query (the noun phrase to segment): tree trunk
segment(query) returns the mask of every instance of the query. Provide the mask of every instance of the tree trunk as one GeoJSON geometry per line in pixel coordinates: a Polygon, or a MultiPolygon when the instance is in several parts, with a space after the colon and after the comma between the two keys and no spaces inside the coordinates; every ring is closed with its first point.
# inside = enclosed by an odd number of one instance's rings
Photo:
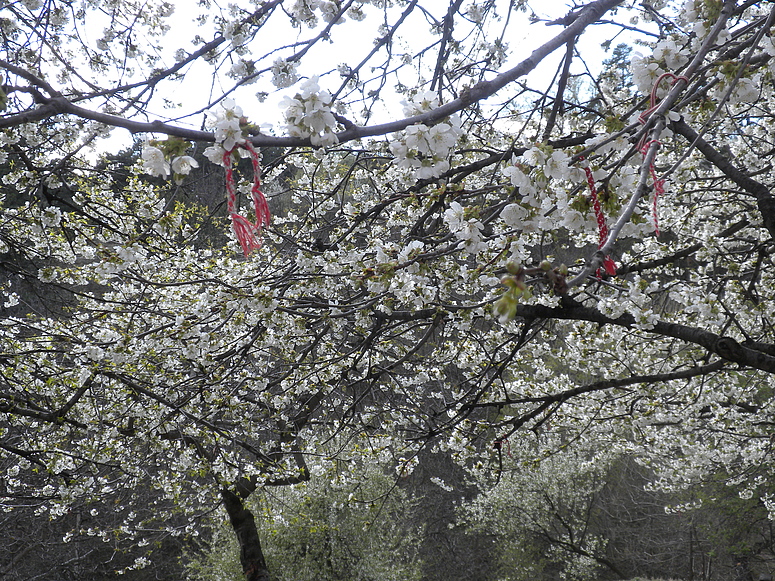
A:
{"type": "Polygon", "coordinates": [[[269,572],[264,557],[254,518],[251,512],[245,507],[241,498],[231,490],[223,489],[221,495],[232,526],[238,540],[240,548],[240,561],[247,581],[270,581],[269,572]]]}

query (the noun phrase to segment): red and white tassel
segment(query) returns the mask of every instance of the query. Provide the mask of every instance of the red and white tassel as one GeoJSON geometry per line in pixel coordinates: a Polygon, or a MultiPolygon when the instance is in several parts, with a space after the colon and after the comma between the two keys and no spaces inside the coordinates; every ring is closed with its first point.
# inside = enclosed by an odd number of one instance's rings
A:
{"type": "Polygon", "coordinates": [[[227,208],[232,221],[232,227],[246,257],[253,251],[258,249],[263,245],[262,233],[264,228],[269,226],[271,217],[267,201],[261,190],[261,172],[258,153],[252,145],[247,141],[239,145],[245,148],[249,153],[252,161],[254,178],[251,193],[256,219],[256,223],[252,222],[236,212],[236,187],[232,164],[232,150],[224,153],[223,160],[226,171],[226,184],[227,208]]]}
{"type": "MultiPolygon", "coordinates": [[[[599,243],[598,247],[602,248],[608,238],[609,233],[605,216],[602,207],[600,203],[594,178],[591,169],[586,165],[584,169],[587,179],[593,208],[598,226],[599,234],[599,243]]],[[[616,267],[614,262],[607,254],[603,261],[603,268],[608,275],[612,276],[616,276],[616,267]]],[[[598,269],[597,276],[599,277],[601,273],[598,269]]]]}

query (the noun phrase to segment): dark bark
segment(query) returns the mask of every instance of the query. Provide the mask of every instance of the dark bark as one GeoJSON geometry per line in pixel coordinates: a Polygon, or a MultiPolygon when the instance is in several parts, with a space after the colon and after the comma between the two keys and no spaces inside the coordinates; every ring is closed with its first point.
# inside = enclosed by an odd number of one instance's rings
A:
{"type": "MultiPolygon", "coordinates": [[[[775,374],[775,357],[769,354],[769,343],[754,349],[751,344],[740,344],[733,338],[719,335],[699,328],[669,322],[659,321],[648,332],[677,339],[698,345],[728,361],[775,374]]],[[[562,307],[548,307],[540,305],[519,305],[516,316],[528,319],[557,319],[587,321],[633,328],[636,322],[632,315],[626,314],[614,319],[603,314],[593,308],[584,306],[569,297],[565,297],[562,307]]]]}
{"type": "Polygon", "coordinates": [[[250,511],[246,509],[241,498],[233,492],[227,489],[222,489],[221,495],[232,526],[237,537],[240,548],[240,561],[247,581],[271,581],[263,553],[254,517],[250,511]]]}

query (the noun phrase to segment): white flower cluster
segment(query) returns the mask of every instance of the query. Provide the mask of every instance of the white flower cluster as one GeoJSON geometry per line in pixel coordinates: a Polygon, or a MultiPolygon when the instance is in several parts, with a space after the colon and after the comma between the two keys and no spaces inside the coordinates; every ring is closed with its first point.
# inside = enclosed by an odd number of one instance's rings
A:
{"type": "Polygon", "coordinates": [[[225,23],[223,27],[223,35],[225,39],[229,41],[232,47],[237,47],[245,43],[247,39],[240,29],[240,23],[231,21],[225,23]]]}
{"type": "Polygon", "coordinates": [[[650,94],[653,86],[657,79],[665,72],[653,58],[649,57],[644,57],[642,54],[636,53],[632,56],[631,63],[631,69],[633,80],[639,91],[646,94],[650,94]]]}
{"type": "Polygon", "coordinates": [[[506,60],[509,54],[509,45],[497,39],[494,43],[482,42],[479,48],[485,54],[485,58],[489,64],[489,66],[496,67],[501,66],[506,60]]]}
{"type": "Polygon", "coordinates": [[[223,165],[223,157],[226,152],[231,151],[239,144],[245,141],[242,131],[241,122],[243,118],[243,111],[232,99],[228,98],[222,101],[219,109],[214,112],[208,112],[207,126],[215,133],[215,144],[205,149],[204,154],[212,163],[223,165]]]}
{"type": "Polygon", "coordinates": [[[326,90],[321,90],[318,84],[318,77],[314,75],[300,86],[301,92],[296,94],[293,98],[285,96],[280,106],[285,108],[284,115],[287,123],[286,127],[289,135],[304,138],[309,137],[313,146],[320,147],[329,147],[338,143],[338,138],[335,132],[337,122],[330,108],[332,100],[331,94],[326,90]]]}
{"type": "Polygon", "coordinates": [[[147,142],[144,146],[142,151],[143,169],[150,175],[162,177],[167,177],[171,170],[175,178],[176,183],[181,183],[184,176],[189,174],[192,169],[198,167],[198,163],[193,157],[186,155],[172,157],[171,162],[168,162],[164,152],[158,147],[147,142]]]}
{"type": "Polygon", "coordinates": [[[483,228],[482,222],[474,218],[465,219],[465,209],[457,202],[452,202],[449,209],[445,211],[443,219],[448,226],[450,230],[460,242],[462,247],[468,252],[472,254],[485,250],[487,246],[482,240],[482,236],[481,232],[483,228]]]}
{"type": "Polygon", "coordinates": [[[291,6],[290,13],[293,18],[310,26],[314,26],[317,22],[315,11],[318,7],[320,3],[319,0],[296,0],[297,1],[291,6]]]}
{"type": "MultiPolygon", "coordinates": [[[[423,124],[415,124],[406,128],[403,133],[394,135],[394,139],[389,146],[398,167],[408,170],[410,179],[421,179],[438,177],[450,168],[448,159],[462,134],[461,121],[458,115],[451,115],[447,121],[430,126],[423,124]]],[[[404,114],[409,117],[432,110],[439,106],[437,96],[430,92],[418,94],[412,102],[404,102],[404,114]]]]}
{"type": "Polygon", "coordinates": [[[520,193],[527,202],[536,207],[540,207],[540,201],[537,196],[539,191],[546,188],[548,178],[558,180],[563,180],[577,183],[585,178],[583,170],[577,167],[571,166],[569,157],[563,150],[553,150],[548,154],[538,147],[532,147],[523,154],[520,158],[512,157],[511,164],[502,169],[502,174],[509,179],[512,185],[519,188],[520,193]],[[531,166],[536,169],[531,171],[531,166]]]}
{"type": "Polygon", "coordinates": [[[421,114],[433,110],[439,106],[439,102],[436,94],[430,91],[426,91],[415,95],[410,101],[402,101],[403,109],[403,114],[408,117],[421,114]]]}
{"type": "Polygon", "coordinates": [[[653,50],[653,58],[660,62],[664,62],[668,70],[674,73],[680,70],[689,60],[689,51],[685,48],[681,48],[677,45],[675,37],[667,37],[658,41],[653,50]]]}
{"type": "MultiPolygon", "coordinates": [[[[320,11],[320,16],[324,22],[330,23],[333,22],[340,23],[344,21],[344,16],[339,16],[341,8],[341,3],[337,1],[315,0],[296,0],[290,9],[290,14],[296,21],[301,22],[310,27],[316,26],[318,22],[318,17],[316,12],[320,11]]],[[[357,6],[349,9],[347,14],[355,20],[362,20],[362,6],[357,6]]]]}
{"type": "MultiPolygon", "coordinates": [[[[223,166],[223,155],[244,141],[241,124],[243,119],[242,110],[232,99],[224,99],[217,110],[207,114],[207,126],[215,135],[215,144],[205,149],[204,154],[210,161],[223,166]]],[[[194,167],[199,167],[199,163],[189,155],[172,155],[171,161],[167,160],[170,149],[164,150],[164,145],[157,147],[153,142],[147,142],[143,147],[143,165],[146,172],[156,176],[167,177],[171,170],[176,182],[180,183],[184,176],[188,175],[194,167]]]]}
{"type": "MultiPolygon", "coordinates": [[[[503,209],[500,216],[504,223],[509,229],[518,228],[525,232],[534,232],[560,226],[574,232],[584,232],[589,230],[588,220],[592,218],[592,214],[586,215],[573,208],[569,185],[575,186],[586,181],[585,173],[580,167],[571,165],[571,158],[563,151],[544,147],[534,146],[526,151],[521,157],[513,156],[510,164],[502,169],[501,173],[518,189],[519,203],[506,205],[503,209]]],[[[598,171],[594,178],[600,179],[606,175],[598,171]]]]}
{"type": "Polygon", "coordinates": [[[259,77],[254,74],[254,61],[241,58],[237,58],[233,65],[226,73],[228,77],[240,80],[242,85],[247,85],[255,83],[259,77]]]}
{"type": "MultiPolygon", "coordinates": [[[[679,20],[692,26],[685,26],[686,33],[692,35],[692,43],[694,49],[698,48],[711,29],[710,21],[716,19],[712,15],[714,4],[703,0],[687,0],[684,5],[679,16],[679,20]]],[[[730,39],[730,34],[728,30],[722,30],[716,40],[717,45],[725,44],[730,39]]]]}
{"type": "MultiPolygon", "coordinates": [[[[631,71],[633,75],[633,80],[641,92],[649,94],[654,84],[659,77],[666,72],[679,73],[682,68],[690,59],[689,47],[678,47],[675,37],[666,37],[658,41],[655,45],[651,56],[645,56],[639,53],[633,55],[631,61],[631,71]]],[[[666,82],[657,89],[657,96],[662,99],[670,89],[670,83],[666,82]]]]}
{"type": "Polygon", "coordinates": [[[438,477],[433,477],[429,480],[437,486],[448,492],[453,492],[455,488],[445,483],[445,481],[438,477]]]}
{"type": "Polygon", "coordinates": [[[282,58],[278,58],[274,62],[271,68],[272,76],[272,83],[279,88],[286,88],[291,86],[297,82],[299,78],[297,72],[297,66],[296,62],[290,62],[282,58]]]}
{"type": "Polygon", "coordinates": [[[16,292],[11,292],[6,295],[6,299],[3,303],[3,308],[9,308],[19,304],[19,296],[16,292]]]}
{"type": "Polygon", "coordinates": [[[243,117],[243,111],[232,99],[229,98],[222,100],[220,109],[212,113],[208,113],[208,126],[214,131],[216,143],[222,146],[225,151],[231,151],[238,144],[244,142],[240,122],[243,117]]]}
{"type": "Polygon", "coordinates": [[[625,292],[618,292],[606,297],[601,297],[597,304],[598,309],[603,313],[613,318],[617,318],[626,313],[632,315],[635,321],[634,327],[644,330],[652,329],[659,319],[658,315],[653,310],[651,295],[656,295],[660,290],[657,282],[648,283],[636,276],[625,284],[626,289],[620,289],[625,292]]]}
{"type": "Polygon", "coordinates": [[[762,79],[762,75],[758,74],[751,78],[741,78],[737,83],[729,98],[730,104],[735,104],[742,103],[746,104],[755,102],[759,97],[761,93],[763,85],[762,79]]]}
{"type": "Polygon", "coordinates": [[[472,22],[480,24],[484,21],[485,13],[481,5],[474,3],[469,6],[466,10],[465,14],[472,22]]]}

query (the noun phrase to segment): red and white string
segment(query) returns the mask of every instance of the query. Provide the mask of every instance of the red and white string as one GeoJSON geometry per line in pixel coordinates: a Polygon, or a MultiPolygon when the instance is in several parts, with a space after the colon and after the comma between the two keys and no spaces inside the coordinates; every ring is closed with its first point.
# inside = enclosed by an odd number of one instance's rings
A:
{"type": "MultiPolygon", "coordinates": [[[[584,169],[589,187],[592,206],[598,226],[599,236],[599,243],[598,248],[602,248],[608,239],[609,232],[605,216],[599,199],[594,177],[592,172],[588,165],[584,165],[584,169]]],[[[614,276],[616,273],[616,267],[614,262],[607,254],[603,261],[603,268],[608,275],[614,276]]],[[[602,276],[599,268],[595,276],[602,276]]]]}
{"type": "MultiPolygon", "coordinates": [[[[658,107],[658,98],[657,93],[660,83],[665,79],[672,79],[671,86],[680,80],[686,81],[687,85],[689,81],[687,77],[676,75],[673,73],[667,72],[659,76],[655,82],[651,90],[649,107],[639,115],[639,122],[644,125],[646,124],[653,113],[658,107]]],[[[649,166],[649,171],[651,175],[654,187],[654,195],[652,205],[652,217],[656,235],[659,235],[658,216],[657,205],[659,196],[664,195],[664,179],[658,179],[654,162],[652,161],[649,166]]],[[[644,133],[639,142],[637,147],[640,152],[645,156],[651,146],[660,142],[648,139],[648,134],[644,133]]]]}
{"type": "Polygon", "coordinates": [[[227,207],[235,234],[246,257],[253,251],[258,249],[263,245],[262,233],[264,228],[269,226],[271,217],[267,201],[261,190],[261,171],[258,151],[247,141],[239,145],[249,152],[253,168],[253,184],[251,193],[256,219],[255,224],[236,211],[237,201],[235,179],[232,164],[232,154],[234,150],[224,152],[223,161],[226,172],[226,185],[227,207]]]}

